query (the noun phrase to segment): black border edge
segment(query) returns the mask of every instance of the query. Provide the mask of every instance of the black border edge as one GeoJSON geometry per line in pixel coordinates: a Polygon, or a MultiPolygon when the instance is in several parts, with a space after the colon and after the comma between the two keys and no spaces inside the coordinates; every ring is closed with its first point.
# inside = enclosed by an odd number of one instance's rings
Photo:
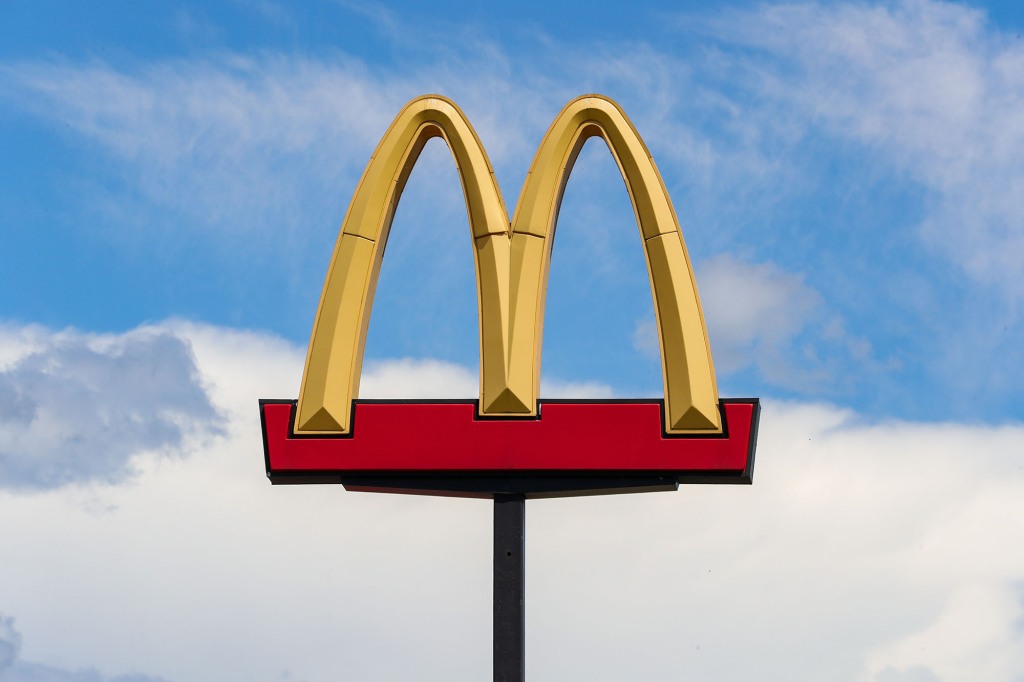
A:
{"type": "Polygon", "coordinates": [[[748,399],[753,405],[753,409],[751,417],[751,422],[749,442],[749,447],[747,459],[747,465],[743,473],[744,483],[750,485],[753,483],[753,474],[760,418],[761,406],[759,398],[748,399]]]}
{"type": "Polygon", "coordinates": [[[504,475],[499,472],[493,475],[455,474],[449,472],[441,475],[397,475],[390,473],[383,475],[366,474],[342,475],[340,479],[346,490],[353,491],[491,499],[497,495],[518,494],[530,499],[539,499],[633,493],[676,491],[679,484],[670,472],[648,472],[589,475],[585,472],[574,472],[563,475],[516,473],[504,475]]]}
{"type": "Polygon", "coordinates": [[[264,458],[266,476],[273,484],[273,473],[272,475],[269,453],[269,444],[268,437],[264,405],[269,404],[280,404],[292,401],[286,401],[278,399],[264,399],[260,398],[258,402],[259,406],[262,438],[263,442],[264,458]]]}

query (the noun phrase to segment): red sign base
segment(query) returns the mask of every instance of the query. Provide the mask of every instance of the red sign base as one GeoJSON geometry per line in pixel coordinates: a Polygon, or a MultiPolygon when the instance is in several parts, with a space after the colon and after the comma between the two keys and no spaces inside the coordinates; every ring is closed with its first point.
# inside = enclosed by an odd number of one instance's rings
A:
{"type": "Polygon", "coordinates": [[[680,483],[751,484],[759,409],[758,399],[733,399],[720,401],[724,434],[710,436],[666,434],[663,429],[662,400],[541,400],[539,418],[494,418],[477,416],[477,401],[398,401],[354,400],[351,434],[333,436],[294,434],[294,400],[260,400],[267,475],[274,484],[339,483],[351,490],[491,498],[496,494],[522,494],[530,498],[676,489],[680,483]]]}

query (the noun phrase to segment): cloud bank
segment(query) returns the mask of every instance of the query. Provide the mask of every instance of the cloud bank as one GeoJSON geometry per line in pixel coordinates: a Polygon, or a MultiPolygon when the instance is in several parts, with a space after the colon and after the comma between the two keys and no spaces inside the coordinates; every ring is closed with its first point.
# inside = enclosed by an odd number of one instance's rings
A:
{"type": "MultiPolygon", "coordinates": [[[[974,680],[1013,681],[1024,671],[1021,623],[1024,551],[1008,539],[1024,533],[1023,428],[868,421],[854,412],[820,404],[765,401],[753,487],[686,487],[678,493],[532,502],[528,507],[528,662],[531,679],[659,679],[682,676],[700,679],[974,680]]],[[[173,321],[145,329],[191,346],[201,385],[223,420],[223,436],[192,447],[190,457],[139,457],[132,485],[94,484],[90,493],[103,504],[86,504],[74,489],[0,495],[0,515],[21,520],[0,533],[0,599],[33,649],[22,657],[60,670],[95,669],[109,678],[118,671],[142,670],[169,680],[322,679],[341,674],[358,679],[480,679],[489,671],[490,506],[485,502],[349,493],[330,486],[271,487],[264,478],[256,398],[295,396],[302,365],[302,349],[267,335],[173,321]]],[[[472,371],[435,362],[403,360],[368,367],[365,383],[379,391],[476,390],[472,371]]],[[[116,347],[141,333],[108,340],[116,347]]]]}

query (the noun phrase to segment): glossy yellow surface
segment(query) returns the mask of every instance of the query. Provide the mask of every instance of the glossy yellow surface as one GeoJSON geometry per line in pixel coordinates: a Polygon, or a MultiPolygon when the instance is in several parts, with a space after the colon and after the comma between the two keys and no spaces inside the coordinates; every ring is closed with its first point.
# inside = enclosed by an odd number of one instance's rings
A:
{"type": "Polygon", "coordinates": [[[443,137],[453,154],[463,183],[475,255],[480,327],[481,382],[480,411],[487,415],[535,415],[540,381],[541,344],[547,280],[554,227],[567,178],[585,140],[596,135],[605,140],[622,173],[633,204],[645,250],[659,328],[665,388],[666,431],[678,433],[713,433],[721,431],[715,375],[696,286],[676,216],[663,182],[645,145],[619,106],[605,97],[590,95],[569,102],[551,125],[534,158],[511,224],[487,155],[465,116],[453,102],[437,95],[414,99],[399,113],[376,149],[357,188],[344,221],[325,282],[307,356],[294,430],[299,433],[345,433],[350,429],[351,400],[357,396],[367,325],[384,247],[400,195],[423,146],[431,137],[443,137]]]}

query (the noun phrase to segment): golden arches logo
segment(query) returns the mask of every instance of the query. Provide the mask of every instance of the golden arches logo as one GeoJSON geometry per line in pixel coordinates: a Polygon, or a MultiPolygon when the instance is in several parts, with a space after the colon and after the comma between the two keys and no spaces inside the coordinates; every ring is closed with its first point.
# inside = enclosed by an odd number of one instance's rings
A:
{"type": "Polygon", "coordinates": [[[480,328],[480,414],[486,416],[526,416],[537,414],[545,297],[555,223],[568,176],[585,141],[597,135],[606,142],[623,176],[642,238],[659,333],[665,395],[664,426],[667,433],[722,434],[717,387],[705,325],[693,272],[671,200],[647,147],[621,108],[610,99],[596,95],[581,96],[566,105],[551,124],[533,160],[511,221],[485,150],[463,112],[449,99],[431,94],[413,100],[402,109],[380,141],[363,174],[347,212],[330,263],[311,336],[294,423],[295,435],[344,434],[351,430],[352,400],[357,396],[369,316],[387,238],[401,193],[424,144],[433,137],[444,138],[455,160],[464,190],[475,255],[480,328]]]}

